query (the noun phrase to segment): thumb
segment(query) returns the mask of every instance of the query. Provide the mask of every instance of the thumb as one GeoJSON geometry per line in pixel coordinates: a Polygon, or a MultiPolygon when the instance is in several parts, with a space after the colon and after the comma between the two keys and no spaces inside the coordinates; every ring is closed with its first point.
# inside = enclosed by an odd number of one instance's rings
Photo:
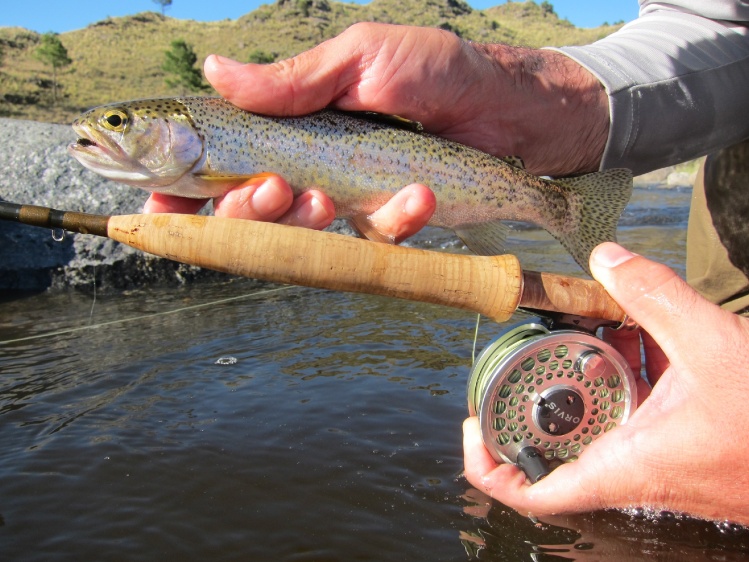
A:
{"type": "Polygon", "coordinates": [[[694,332],[683,328],[695,319],[715,314],[725,314],[727,318],[731,315],[704,299],[670,268],[633,253],[614,243],[608,242],[597,246],[591,255],[590,266],[593,275],[631,318],[653,337],[655,341],[672,361],[678,361],[679,355],[678,351],[694,344],[694,332]]]}
{"type": "Polygon", "coordinates": [[[464,421],[464,466],[466,479],[474,486],[494,499],[516,510],[523,515],[545,515],[557,513],[589,511],[607,507],[627,505],[629,500],[618,501],[632,496],[632,490],[642,489],[647,484],[645,471],[631,473],[631,451],[627,438],[621,443],[622,432],[626,430],[626,425],[604,435],[594,443],[573,463],[563,464],[552,471],[550,475],[530,486],[527,482],[525,474],[514,465],[495,462],[483,443],[479,421],[475,416],[464,421]]]}

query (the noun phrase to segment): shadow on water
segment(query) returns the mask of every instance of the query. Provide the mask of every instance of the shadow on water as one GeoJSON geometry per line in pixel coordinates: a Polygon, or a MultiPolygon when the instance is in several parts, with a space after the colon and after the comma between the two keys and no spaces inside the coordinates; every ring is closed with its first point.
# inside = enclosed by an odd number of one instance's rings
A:
{"type": "MultiPolygon", "coordinates": [[[[4,560],[295,560],[736,560],[749,554],[744,530],[685,519],[607,512],[537,523],[486,500],[462,479],[461,423],[466,414],[465,392],[475,317],[463,312],[415,303],[289,287],[258,288],[251,281],[191,284],[185,287],[93,296],[74,292],[48,293],[2,303],[0,318],[0,547],[4,560]]],[[[688,204],[689,193],[640,195],[633,205],[636,217],[620,231],[622,241],[635,250],[683,269],[685,221],[652,220],[661,197],[674,197],[660,214],[677,213],[688,204]]],[[[579,274],[569,257],[539,230],[524,230],[512,236],[525,267],[579,274]]],[[[502,328],[485,321],[477,345],[484,346],[502,328]]]]}

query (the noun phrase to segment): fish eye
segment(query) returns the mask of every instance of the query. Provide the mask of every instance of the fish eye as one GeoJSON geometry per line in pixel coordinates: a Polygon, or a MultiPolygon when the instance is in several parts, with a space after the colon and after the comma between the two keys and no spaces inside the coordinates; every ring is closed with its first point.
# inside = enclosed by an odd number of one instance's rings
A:
{"type": "Polygon", "coordinates": [[[100,121],[104,127],[116,132],[120,132],[124,130],[128,122],[128,118],[127,114],[120,110],[110,110],[103,115],[100,121]]]}

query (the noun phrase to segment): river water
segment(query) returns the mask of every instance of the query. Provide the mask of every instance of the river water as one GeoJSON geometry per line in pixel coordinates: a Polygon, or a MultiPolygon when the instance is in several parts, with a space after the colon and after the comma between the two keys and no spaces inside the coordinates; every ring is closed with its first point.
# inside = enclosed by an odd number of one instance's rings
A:
{"type": "MultiPolygon", "coordinates": [[[[475,316],[463,312],[430,305],[293,287],[266,286],[239,280],[221,284],[197,283],[177,289],[154,288],[126,293],[54,292],[3,301],[0,316],[0,554],[1,560],[203,560],[376,561],[399,560],[745,560],[749,555],[749,533],[734,526],[697,521],[672,514],[605,512],[535,522],[483,497],[462,478],[461,423],[466,414],[465,386],[470,365],[475,316]]],[[[690,190],[638,189],[621,223],[620,242],[682,271],[690,190]]],[[[580,274],[558,244],[538,230],[518,230],[508,250],[518,253],[525,268],[580,274]]],[[[485,321],[478,338],[481,347],[496,335],[501,326],[485,321]]],[[[427,230],[421,243],[445,246],[444,235],[427,230]]]]}

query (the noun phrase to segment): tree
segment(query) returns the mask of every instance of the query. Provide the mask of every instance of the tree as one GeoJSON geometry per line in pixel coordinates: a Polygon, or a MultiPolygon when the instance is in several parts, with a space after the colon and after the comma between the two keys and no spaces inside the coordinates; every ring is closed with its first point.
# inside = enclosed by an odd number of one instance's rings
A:
{"type": "Polygon", "coordinates": [[[260,49],[256,49],[250,53],[248,58],[248,62],[259,64],[266,64],[275,62],[277,55],[276,53],[269,53],[260,49]]]}
{"type": "Polygon", "coordinates": [[[554,9],[553,5],[547,0],[545,0],[539,5],[542,9],[543,16],[545,17],[548,15],[556,15],[554,9]]]}
{"type": "Polygon", "coordinates": [[[57,78],[58,70],[70,65],[73,61],[69,58],[67,50],[62,43],[56,33],[49,32],[42,35],[39,46],[34,53],[35,58],[45,64],[52,67],[53,104],[56,104],[58,100],[58,85],[57,78]]]}
{"type": "Polygon", "coordinates": [[[165,52],[165,60],[162,66],[162,70],[174,77],[165,79],[166,84],[171,88],[181,88],[183,92],[187,91],[194,92],[206,91],[208,87],[203,81],[201,71],[195,67],[197,60],[197,56],[192,46],[187,43],[182,38],[171,42],[171,50],[165,52]]]}
{"type": "Polygon", "coordinates": [[[163,16],[164,15],[166,7],[170,6],[172,4],[172,0],[153,0],[153,1],[161,6],[161,11],[163,16]]]}

